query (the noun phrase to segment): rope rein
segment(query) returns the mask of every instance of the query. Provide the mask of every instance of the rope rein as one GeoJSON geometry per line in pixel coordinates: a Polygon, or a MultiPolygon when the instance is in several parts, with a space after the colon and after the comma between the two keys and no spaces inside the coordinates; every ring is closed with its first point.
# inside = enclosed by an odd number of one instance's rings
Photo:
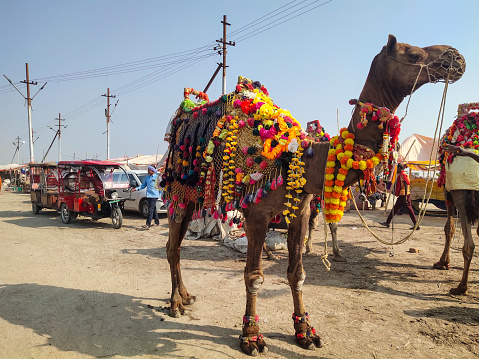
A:
{"type": "MultiPolygon", "coordinates": [[[[416,223],[410,234],[405,237],[394,242],[395,240],[387,241],[375,234],[367,224],[365,220],[361,214],[357,206],[354,196],[352,196],[353,203],[358,214],[363,224],[368,231],[380,242],[386,245],[392,245],[392,246],[401,244],[407,241],[412,235],[424,217],[428,203],[432,193],[434,181],[436,174],[435,170],[432,179],[432,184],[427,195],[427,199],[424,203],[428,189],[430,179],[429,175],[431,168],[429,165],[427,176],[425,189],[422,201],[421,206],[416,223]]],[[[438,126],[441,134],[444,115],[445,104],[448,86],[449,81],[448,81],[446,81],[438,116],[434,138],[433,145],[430,155],[429,163],[431,163],[438,130],[438,126]]],[[[436,154],[435,152],[436,159],[438,149],[436,147],[436,154]]],[[[393,223],[393,228],[392,233],[394,229],[394,221],[393,223]]],[[[449,74],[448,75],[448,80],[449,80],[449,74]]]]}

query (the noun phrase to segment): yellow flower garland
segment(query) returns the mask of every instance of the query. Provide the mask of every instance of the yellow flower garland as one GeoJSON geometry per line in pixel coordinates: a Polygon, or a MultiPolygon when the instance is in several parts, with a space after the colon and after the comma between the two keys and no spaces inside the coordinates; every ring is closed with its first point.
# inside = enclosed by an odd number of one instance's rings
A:
{"type": "Polygon", "coordinates": [[[349,133],[346,128],[340,130],[340,135],[344,141],[344,148],[338,136],[333,137],[330,142],[331,148],[328,153],[328,160],[326,164],[326,169],[324,190],[325,192],[324,199],[325,205],[324,212],[327,223],[335,222],[339,222],[343,216],[348,194],[348,189],[344,187],[344,181],[350,168],[362,170],[371,169],[379,164],[381,155],[377,154],[369,160],[355,161],[353,159],[354,134],[349,133]],[[337,160],[341,165],[336,175],[335,170],[337,160]]]}

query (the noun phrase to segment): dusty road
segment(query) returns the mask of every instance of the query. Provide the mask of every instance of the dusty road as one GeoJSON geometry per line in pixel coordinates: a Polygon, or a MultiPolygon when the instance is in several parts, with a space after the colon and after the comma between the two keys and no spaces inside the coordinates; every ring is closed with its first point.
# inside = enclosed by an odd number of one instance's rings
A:
{"type": "MultiPolygon", "coordinates": [[[[246,358],[239,350],[238,340],[244,308],[243,255],[212,240],[186,241],[182,251],[183,276],[188,290],[198,298],[188,314],[178,319],[169,318],[161,308],[167,307],[170,291],[169,269],[164,250],[168,232],[165,218],[161,218],[161,225],[148,231],[137,231],[144,220],[132,213],[126,215],[122,229],[114,230],[106,219],[95,222],[85,218],[74,219],[69,225],[62,224],[57,212],[46,210],[36,216],[32,214],[28,195],[2,192],[0,201],[0,358],[246,358]]],[[[393,248],[379,243],[362,227],[356,214],[345,214],[339,230],[341,249],[349,262],[333,264],[328,273],[317,255],[303,259],[307,275],[304,290],[305,302],[313,324],[325,341],[325,347],[312,351],[302,350],[293,343],[292,302],[286,279],[287,251],[277,251],[282,258],[275,262],[264,260],[265,281],[259,294],[258,305],[261,329],[269,346],[268,358],[476,358],[479,353],[479,317],[478,258],[473,259],[470,280],[471,287],[469,296],[450,296],[447,291],[460,279],[462,271],[461,236],[457,235],[453,242],[451,271],[437,271],[430,269],[442,251],[444,218],[426,217],[419,231],[406,243],[393,248]],[[417,248],[419,253],[409,253],[409,247],[417,248]]],[[[390,237],[392,233],[374,223],[385,218],[380,211],[366,211],[367,222],[377,232],[390,237]]],[[[409,217],[398,216],[395,238],[405,235],[410,225],[409,217]]],[[[321,228],[314,236],[315,251],[323,252],[323,233],[321,228]]]]}

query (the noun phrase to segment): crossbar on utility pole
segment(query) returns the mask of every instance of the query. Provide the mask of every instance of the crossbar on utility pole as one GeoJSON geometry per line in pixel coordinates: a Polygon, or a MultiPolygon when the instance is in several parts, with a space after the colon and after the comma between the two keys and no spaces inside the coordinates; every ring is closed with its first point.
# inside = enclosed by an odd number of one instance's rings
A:
{"type": "Polygon", "coordinates": [[[232,24],[227,23],[227,17],[225,14],[223,17],[223,21],[220,22],[223,24],[223,38],[215,41],[222,44],[222,48],[221,52],[223,56],[223,61],[222,65],[223,69],[222,90],[222,94],[226,94],[226,67],[228,67],[226,64],[226,56],[227,52],[226,47],[227,45],[234,46],[235,46],[235,42],[231,42],[231,41],[227,42],[226,39],[226,26],[230,26],[232,24]]]}

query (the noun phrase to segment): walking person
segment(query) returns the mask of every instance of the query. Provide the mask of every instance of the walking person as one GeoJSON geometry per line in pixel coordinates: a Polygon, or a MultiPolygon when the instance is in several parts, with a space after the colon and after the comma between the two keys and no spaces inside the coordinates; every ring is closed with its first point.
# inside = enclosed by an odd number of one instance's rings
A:
{"type": "Polygon", "coordinates": [[[146,195],[146,199],[148,203],[148,216],[146,222],[147,223],[141,227],[147,230],[151,227],[151,223],[154,217],[154,225],[159,225],[159,219],[156,206],[157,201],[160,195],[158,188],[159,176],[156,169],[152,166],[148,166],[148,175],[140,187],[134,188],[133,187],[132,191],[141,190],[146,187],[147,188],[146,195]]]}
{"type": "MultiPolygon", "coordinates": [[[[409,229],[413,229],[417,221],[416,217],[413,210],[410,197],[410,182],[409,177],[404,170],[404,164],[398,164],[397,169],[397,177],[395,191],[395,196],[397,196],[397,200],[395,204],[386,221],[387,222],[380,222],[380,224],[384,226],[389,228],[391,222],[393,217],[401,208],[405,207],[414,225],[409,229]]],[[[417,226],[416,230],[419,230],[421,227],[417,226]]]]}

